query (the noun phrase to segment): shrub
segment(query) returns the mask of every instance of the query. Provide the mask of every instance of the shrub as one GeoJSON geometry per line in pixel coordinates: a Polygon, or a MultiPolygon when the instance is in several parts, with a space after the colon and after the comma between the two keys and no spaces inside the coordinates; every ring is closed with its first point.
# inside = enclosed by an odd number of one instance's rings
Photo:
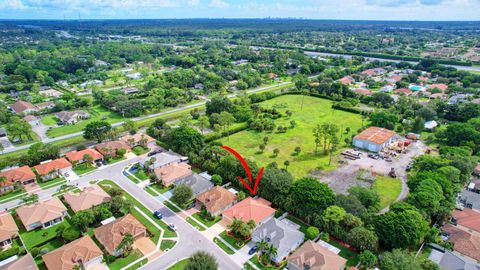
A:
{"type": "Polygon", "coordinates": [[[316,238],[319,234],[320,233],[318,228],[311,226],[309,227],[308,227],[306,231],[306,235],[307,239],[312,240],[316,238]]]}
{"type": "Polygon", "coordinates": [[[19,254],[20,248],[17,246],[15,246],[5,251],[0,252],[0,261],[1,261],[8,258],[13,256],[19,254]]]}

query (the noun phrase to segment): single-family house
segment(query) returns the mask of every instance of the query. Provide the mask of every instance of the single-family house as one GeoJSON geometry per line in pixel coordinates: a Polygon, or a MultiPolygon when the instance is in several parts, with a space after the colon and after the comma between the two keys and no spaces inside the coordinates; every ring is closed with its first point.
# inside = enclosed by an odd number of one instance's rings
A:
{"type": "Polygon", "coordinates": [[[346,76],[342,77],[342,78],[338,80],[341,84],[345,85],[349,85],[354,83],[356,81],[352,78],[354,77],[349,76],[346,76]]]}
{"type": "Polygon", "coordinates": [[[474,231],[480,234],[480,212],[467,208],[462,209],[464,210],[454,210],[452,213],[452,223],[453,223],[458,227],[465,230],[474,231]]]}
{"type": "Polygon", "coordinates": [[[93,64],[95,64],[93,65],[97,67],[102,66],[107,66],[110,64],[102,60],[96,59],[93,64]]]}
{"type": "Polygon", "coordinates": [[[171,151],[166,151],[168,152],[163,152],[150,157],[151,164],[149,166],[149,170],[154,170],[158,168],[164,167],[175,163],[186,162],[188,159],[188,157],[184,157],[176,153],[171,151]]]}
{"type": "Polygon", "coordinates": [[[66,173],[72,170],[72,165],[67,159],[63,158],[57,158],[59,159],[45,161],[41,163],[38,165],[34,166],[36,172],[43,181],[49,180],[62,176],[66,173]]]}
{"type": "Polygon", "coordinates": [[[258,227],[267,221],[275,215],[275,209],[271,207],[271,202],[268,201],[262,198],[255,198],[249,197],[223,211],[222,215],[223,215],[222,223],[225,225],[228,225],[232,223],[234,219],[239,219],[244,222],[248,222],[252,219],[258,227]]]}
{"type": "Polygon", "coordinates": [[[99,247],[95,243],[89,235],[86,235],[46,254],[42,256],[42,258],[48,270],[62,270],[85,269],[92,269],[97,265],[101,265],[103,258],[103,253],[99,247]]]}
{"type": "Polygon", "coordinates": [[[6,264],[2,264],[0,267],[1,270],[20,270],[18,269],[27,270],[39,270],[39,269],[34,259],[30,253],[27,253],[27,254],[17,259],[12,261],[8,261],[6,264]]]}
{"type": "Polygon", "coordinates": [[[117,157],[117,151],[121,149],[125,149],[126,152],[130,152],[131,148],[128,144],[121,140],[116,140],[118,141],[112,141],[101,143],[95,145],[94,148],[105,157],[117,157]]]}
{"type": "Polygon", "coordinates": [[[252,235],[252,241],[259,242],[263,240],[277,248],[277,252],[276,256],[272,258],[272,261],[277,264],[280,264],[286,257],[303,243],[304,239],[304,234],[291,225],[290,225],[283,221],[273,218],[272,218],[267,221],[261,225],[256,228],[252,235]]]}
{"type": "Polygon", "coordinates": [[[111,196],[107,193],[101,188],[97,185],[92,185],[85,188],[80,192],[71,192],[73,191],[66,192],[63,196],[65,200],[73,211],[77,212],[89,209],[100,204],[111,201],[111,196]]]}
{"type": "Polygon", "coordinates": [[[186,163],[181,162],[183,163],[175,163],[162,167],[161,167],[154,169],[154,172],[156,176],[162,183],[165,187],[167,187],[173,184],[177,181],[192,175],[193,173],[191,169],[191,166],[186,163]]]}
{"type": "Polygon", "coordinates": [[[408,96],[412,94],[413,92],[412,90],[405,88],[401,88],[394,90],[394,93],[401,95],[405,95],[408,96]]]}
{"type": "Polygon", "coordinates": [[[385,147],[394,141],[396,136],[396,132],[390,130],[385,128],[381,128],[372,126],[366,129],[360,133],[356,135],[353,139],[353,145],[358,148],[365,149],[372,152],[379,152],[385,147]]]}
{"type": "Polygon", "coordinates": [[[124,75],[127,77],[133,80],[136,80],[142,78],[142,77],[141,73],[137,72],[133,73],[131,73],[124,75]]]}
{"type": "Polygon", "coordinates": [[[361,88],[357,88],[352,90],[353,92],[359,95],[371,96],[372,94],[372,92],[370,90],[361,88]]]}
{"type": "Polygon", "coordinates": [[[49,97],[58,98],[62,96],[63,94],[63,93],[57,90],[50,88],[46,89],[41,91],[39,91],[39,94],[45,97],[49,97]]]}
{"type": "Polygon", "coordinates": [[[175,186],[182,185],[182,184],[190,187],[191,188],[193,197],[195,197],[199,194],[206,191],[210,190],[214,185],[211,181],[198,174],[194,173],[192,174],[179,180],[174,183],[175,186]]]}
{"type": "Polygon", "coordinates": [[[65,155],[66,157],[71,163],[75,165],[86,162],[87,161],[85,158],[87,155],[91,157],[93,161],[94,162],[99,161],[103,161],[103,155],[94,149],[89,148],[79,151],[75,151],[67,152],[65,155]]]}
{"type": "Polygon", "coordinates": [[[224,210],[234,205],[237,199],[236,195],[221,186],[216,186],[211,189],[202,193],[198,194],[196,197],[196,203],[197,207],[205,207],[206,211],[213,216],[217,216],[221,214],[224,210]]]}
{"type": "Polygon", "coordinates": [[[139,91],[139,89],[135,87],[126,87],[122,89],[122,92],[125,94],[129,94],[138,93],[139,91]]]}
{"type": "Polygon", "coordinates": [[[13,239],[17,237],[18,235],[19,230],[11,214],[7,212],[0,215],[0,248],[4,249],[12,244],[13,239]]]}
{"type": "Polygon", "coordinates": [[[95,229],[94,232],[95,238],[103,245],[105,249],[110,255],[115,256],[120,256],[123,252],[122,250],[118,250],[117,248],[123,239],[129,233],[135,240],[146,236],[147,231],[145,226],[141,223],[131,214],[127,214],[127,215],[114,221],[95,229]]]}
{"type": "Polygon", "coordinates": [[[267,74],[267,78],[271,80],[275,80],[278,79],[278,75],[274,73],[271,73],[271,72],[267,74]]]}
{"type": "Polygon", "coordinates": [[[341,270],[345,269],[346,264],[346,260],[328,249],[310,240],[308,240],[289,257],[287,266],[289,270],[303,270],[307,269],[312,270],[341,270]]]}
{"type": "Polygon", "coordinates": [[[25,115],[27,116],[23,117],[23,120],[28,123],[32,126],[40,125],[39,124],[39,120],[36,116],[30,115],[25,115]]]}
{"type": "Polygon", "coordinates": [[[122,137],[118,140],[125,142],[130,148],[134,148],[136,146],[141,146],[147,149],[149,145],[155,144],[156,140],[150,136],[146,134],[140,132],[133,135],[129,134],[122,137]]]}
{"type": "Polygon", "coordinates": [[[52,197],[51,199],[33,204],[27,205],[22,206],[17,209],[17,214],[27,231],[30,231],[40,227],[43,228],[47,228],[63,221],[64,218],[67,214],[67,209],[60,200],[56,197],[52,197]]]}
{"type": "Polygon", "coordinates": [[[11,110],[18,114],[22,113],[29,114],[36,112],[39,110],[36,106],[29,102],[23,101],[18,101],[16,102],[10,106],[11,110]]]}
{"type": "Polygon", "coordinates": [[[46,101],[48,102],[44,102],[36,104],[34,105],[40,110],[44,110],[51,109],[55,107],[55,103],[51,101],[46,101]]]}
{"type": "Polygon", "coordinates": [[[473,231],[466,228],[462,226],[457,226],[450,224],[446,224],[442,227],[442,231],[448,233],[449,236],[448,241],[454,243],[453,250],[478,261],[480,261],[480,232],[473,231]]]}
{"type": "Polygon", "coordinates": [[[82,111],[62,111],[55,114],[61,123],[66,124],[74,124],[82,120],[90,118],[90,114],[86,112],[82,111]]]}
{"type": "Polygon", "coordinates": [[[35,182],[36,177],[34,172],[32,171],[30,167],[26,166],[18,167],[4,169],[4,170],[0,171],[0,177],[5,177],[5,181],[0,181],[0,191],[3,192],[13,189],[16,182],[26,185],[35,182]]]}
{"type": "Polygon", "coordinates": [[[429,90],[434,89],[438,89],[442,92],[440,93],[445,93],[448,88],[448,85],[441,83],[437,84],[432,84],[428,85],[428,88],[429,90]]]}
{"type": "Polygon", "coordinates": [[[451,251],[444,249],[438,250],[433,248],[430,253],[428,258],[439,266],[443,270],[480,270],[480,263],[455,251],[451,251]]]}
{"type": "Polygon", "coordinates": [[[459,196],[459,200],[466,208],[470,208],[475,210],[480,211],[480,194],[466,189],[463,189],[460,194],[459,196]]]}

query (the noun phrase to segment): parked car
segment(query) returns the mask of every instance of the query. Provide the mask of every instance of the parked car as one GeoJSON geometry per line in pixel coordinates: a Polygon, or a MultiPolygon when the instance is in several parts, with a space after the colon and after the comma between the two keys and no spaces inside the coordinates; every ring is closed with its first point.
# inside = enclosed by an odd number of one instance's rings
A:
{"type": "Polygon", "coordinates": [[[193,204],[189,204],[186,208],[186,210],[188,210],[194,207],[195,207],[195,203],[191,203],[193,204]]]}
{"type": "Polygon", "coordinates": [[[380,156],[375,154],[368,154],[368,157],[373,159],[378,160],[380,156]]]}
{"type": "Polygon", "coordinates": [[[253,246],[248,252],[249,255],[252,255],[257,251],[258,247],[257,246],[253,246]]]}
{"type": "Polygon", "coordinates": [[[163,217],[163,216],[160,211],[156,211],[155,210],[154,215],[157,219],[162,219],[163,217]]]}
{"type": "Polygon", "coordinates": [[[173,224],[172,223],[168,225],[169,229],[173,231],[176,231],[177,229],[177,227],[173,224]]]}

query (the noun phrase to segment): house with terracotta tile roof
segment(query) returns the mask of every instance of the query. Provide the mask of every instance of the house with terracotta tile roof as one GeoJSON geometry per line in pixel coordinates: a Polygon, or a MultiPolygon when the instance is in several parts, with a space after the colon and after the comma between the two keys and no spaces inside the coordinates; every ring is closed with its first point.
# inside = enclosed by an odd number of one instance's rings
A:
{"type": "Polygon", "coordinates": [[[67,159],[63,158],[58,158],[58,159],[46,161],[43,162],[38,165],[34,166],[36,172],[43,181],[45,181],[53,179],[59,177],[65,173],[71,170],[72,170],[72,165],[67,159]]]}
{"type": "Polygon", "coordinates": [[[342,78],[338,80],[341,84],[345,85],[349,85],[355,82],[356,81],[352,78],[354,77],[349,76],[346,76],[342,77],[342,78]]]}
{"type": "Polygon", "coordinates": [[[29,114],[36,112],[39,110],[36,106],[29,102],[23,101],[18,101],[16,102],[10,106],[10,109],[14,112],[18,114],[22,113],[29,114]]]}
{"type": "Polygon", "coordinates": [[[462,210],[454,210],[452,214],[452,217],[455,221],[457,227],[461,227],[466,230],[471,230],[476,231],[480,236],[480,212],[473,210],[469,208],[465,208],[462,210]]]}
{"type": "Polygon", "coordinates": [[[354,137],[352,142],[354,146],[363,149],[373,152],[379,152],[386,146],[394,141],[396,136],[396,132],[390,130],[385,128],[381,128],[372,126],[366,129],[354,137]]]}
{"type": "Polygon", "coordinates": [[[272,208],[270,202],[262,198],[255,198],[249,197],[234,205],[222,212],[223,217],[222,222],[224,225],[228,225],[232,223],[234,219],[239,219],[246,223],[252,220],[259,226],[267,221],[274,216],[276,209],[272,208]]]}
{"type": "Polygon", "coordinates": [[[193,173],[191,169],[191,166],[186,163],[174,163],[172,164],[154,169],[154,172],[156,176],[162,183],[165,187],[167,187],[173,184],[177,181],[184,178],[191,176],[193,173]]]}
{"type": "Polygon", "coordinates": [[[30,205],[26,205],[19,207],[16,211],[18,216],[22,222],[27,231],[30,231],[40,227],[45,228],[55,225],[63,221],[64,217],[67,216],[67,209],[60,200],[56,197],[52,197],[51,199],[44,201],[35,203],[30,205]]]}
{"type": "Polygon", "coordinates": [[[76,212],[89,209],[100,204],[111,201],[111,196],[107,193],[101,188],[97,185],[92,185],[85,188],[80,192],[73,192],[71,191],[67,192],[63,195],[64,199],[68,204],[73,211],[76,212]]]}
{"type": "Polygon", "coordinates": [[[146,134],[140,132],[133,135],[128,134],[120,138],[119,140],[124,142],[132,148],[136,146],[141,146],[147,149],[149,145],[154,144],[155,144],[156,140],[150,136],[146,134]]]}
{"type": "Polygon", "coordinates": [[[14,238],[16,238],[18,235],[19,230],[11,214],[7,212],[8,213],[1,214],[0,217],[0,248],[4,249],[4,247],[9,246],[10,246],[14,238]]]}
{"type": "Polygon", "coordinates": [[[127,153],[131,151],[131,147],[126,143],[124,141],[118,140],[116,141],[111,141],[103,143],[100,143],[94,146],[95,149],[105,157],[117,157],[117,151],[120,149],[124,149],[127,153]]]}
{"type": "Polygon", "coordinates": [[[412,94],[413,92],[412,90],[405,88],[401,88],[394,90],[394,93],[401,95],[407,95],[407,96],[412,94]]]}
{"type": "Polygon", "coordinates": [[[307,269],[312,270],[341,270],[345,269],[346,264],[346,260],[328,249],[308,239],[300,248],[298,248],[295,252],[289,256],[287,266],[289,270],[303,270],[307,269]]]}
{"type": "Polygon", "coordinates": [[[363,95],[368,96],[372,95],[372,92],[370,90],[362,88],[357,88],[352,90],[353,92],[359,95],[363,95]]]}
{"type": "Polygon", "coordinates": [[[97,265],[101,264],[103,259],[103,253],[90,236],[86,235],[61,247],[43,255],[42,258],[48,270],[67,270],[79,269],[91,269],[97,265]]]}
{"type": "Polygon", "coordinates": [[[30,253],[27,253],[27,254],[21,257],[0,266],[0,270],[20,270],[18,269],[27,270],[39,270],[39,269],[34,259],[30,253]]]}
{"type": "Polygon", "coordinates": [[[14,183],[18,182],[25,185],[35,182],[36,177],[35,173],[31,169],[31,168],[27,166],[21,166],[23,167],[10,168],[0,171],[0,177],[4,177],[5,181],[0,181],[0,192],[4,192],[8,190],[14,189],[14,183]]]}
{"type": "Polygon", "coordinates": [[[428,85],[428,90],[433,89],[437,88],[437,89],[441,90],[441,93],[445,93],[448,88],[448,85],[441,83],[437,84],[432,84],[428,85]]]}
{"type": "Polygon", "coordinates": [[[66,158],[73,164],[75,165],[80,164],[86,162],[85,158],[86,154],[92,157],[94,162],[103,160],[103,155],[94,149],[89,148],[79,151],[72,151],[65,154],[66,158]]]}
{"type": "Polygon", "coordinates": [[[23,117],[23,120],[30,124],[32,126],[38,125],[39,124],[39,120],[36,116],[30,115],[25,115],[27,116],[23,117]]]}
{"type": "Polygon", "coordinates": [[[207,212],[214,216],[220,215],[224,210],[234,205],[237,199],[236,195],[221,186],[216,186],[208,191],[199,194],[196,198],[196,205],[201,208],[203,205],[207,212]]]}
{"type": "Polygon", "coordinates": [[[453,224],[446,224],[442,227],[442,231],[448,233],[449,237],[448,241],[454,244],[453,250],[458,252],[475,260],[480,261],[480,233],[475,231],[466,229],[465,227],[452,225],[453,224]]]}
{"type": "Polygon", "coordinates": [[[147,228],[141,223],[131,214],[127,214],[127,215],[114,221],[95,229],[94,232],[95,238],[103,245],[105,249],[110,255],[115,256],[120,256],[123,252],[122,250],[118,250],[117,248],[125,236],[129,234],[136,240],[142,237],[146,237],[147,228]]]}

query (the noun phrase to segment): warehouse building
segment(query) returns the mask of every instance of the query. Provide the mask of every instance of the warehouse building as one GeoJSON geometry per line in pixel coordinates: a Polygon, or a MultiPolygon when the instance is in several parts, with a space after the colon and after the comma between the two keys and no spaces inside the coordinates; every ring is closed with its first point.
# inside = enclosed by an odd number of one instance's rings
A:
{"type": "Polygon", "coordinates": [[[376,127],[369,127],[360,133],[356,135],[353,139],[353,145],[356,147],[367,150],[373,152],[380,152],[384,147],[388,145],[395,140],[396,132],[392,131],[388,129],[376,127]]]}

